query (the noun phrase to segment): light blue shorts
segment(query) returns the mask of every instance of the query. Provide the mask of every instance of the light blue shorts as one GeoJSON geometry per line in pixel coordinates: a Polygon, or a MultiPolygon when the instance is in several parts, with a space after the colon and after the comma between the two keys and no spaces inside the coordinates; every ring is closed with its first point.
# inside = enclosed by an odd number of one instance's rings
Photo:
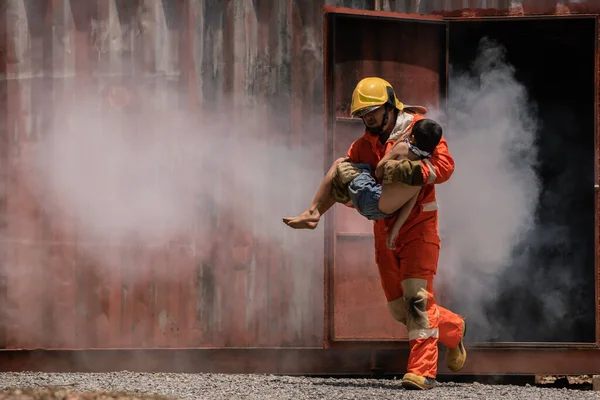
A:
{"type": "Polygon", "coordinates": [[[348,184],[348,189],[349,195],[356,210],[365,217],[370,220],[377,220],[390,217],[394,214],[386,214],[381,212],[378,207],[378,203],[381,196],[382,189],[382,185],[378,184],[373,175],[372,167],[368,164],[352,164],[356,167],[360,169],[361,173],[348,184]]]}

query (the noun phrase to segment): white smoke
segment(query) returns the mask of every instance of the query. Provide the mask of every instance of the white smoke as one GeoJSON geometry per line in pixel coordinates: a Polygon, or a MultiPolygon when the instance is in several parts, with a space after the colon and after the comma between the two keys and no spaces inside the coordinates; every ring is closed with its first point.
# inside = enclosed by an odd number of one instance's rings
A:
{"type": "MultiPolygon", "coordinates": [[[[536,135],[538,127],[535,106],[528,98],[526,88],[516,80],[514,68],[506,61],[503,47],[484,38],[470,72],[452,76],[449,89],[448,115],[431,116],[445,120],[445,135],[456,164],[453,176],[447,183],[437,186],[436,190],[440,205],[440,230],[442,245],[438,271],[440,283],[446,283],[452,290],[453,304],[461,315],[465,316],[479,328],[489,326],[485,306],[487,302],[496,300],[503,288],[499,277],[510,265],[514,249],[534,226],[540,186],[535,170],[537,163],[536,135]]],[[[478,336],[486,336],[488,332],[477,332],[478,336]]]]}
{"type": "MultiPolygon", "coordinates": [[[[275,318],[284,318],[291,335],[299,337],[313,313],[314,280],[318,282],[322,273],[323,231],[297,232],[283,224],[281,217],[300,209],[312,199],[311,188],[316,188],[323,175],[321,142],[294,149],[275,125],[272,111],[265,109],[238,109],[230,115],[223,113],[200,113],[162,104],[140,85],[139,110],[125,112],[111,109],[106,102],[94,95],[77,97],[77,101],[54,105],[54,126],[45,128],[44,135],[21,156],[22,176],[55,233],[53,239],[65,241],[62,228],[70,226],[70,238],[77,241],[79,251],[92,260],[86,268],[96,268],[104,277],[116,273],[133,284],[144,281],[151,269],[153,284],[179,282],[183,279],[198,279],[196,298],[190,297],[191,308],[222,328],[205,326],[217,332],[220,328],[229,335],[240,333],[227,324],[238,324],[237,318],[244,320],[247,329],[275,318]],[[149,255],[183,253],[191,266],[176,260],[144,266],[141,258],[130,265],[116,259],[116,253],[108,251],[107,245],[136,248],[149,255]],[[286,278],[267,291],[273,269],[286,278]],[[228,298],[246,298],[245,309],[234,311],[235,305],[228,298]],[[271,296],[285,296],[284,304],[273,309],[271,296]],[[211,293],[211,304],[202,303],[202,293],[211,293]],[[180,268],[201,269],[181,273],[180,268]],[[241,277],[237,283],[229,281],[237,276],[241,277]]],[[[48,266],[48,260],[41,255],[27,274],[35,275],[48,266]]]]}

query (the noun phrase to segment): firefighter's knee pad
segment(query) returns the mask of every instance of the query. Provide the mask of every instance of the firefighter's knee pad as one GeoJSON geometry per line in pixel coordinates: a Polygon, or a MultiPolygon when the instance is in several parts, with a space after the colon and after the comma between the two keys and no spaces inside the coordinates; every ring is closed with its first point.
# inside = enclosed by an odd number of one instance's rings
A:
{"type": "Polygon", "coordinates": [[[404,293],[404,298],[408,329],[428,329],[430,324],[426,309],[427,309],[428,294],[426,289],[428,280],[413,278],[402,281],[402,285],[404,293]]]}
{"type": "Polygon", "coordinates": [[[407,317],[405,303],[404,299],[405,298],[401,297],[395,300],[394,300],[387,303],[388,309],[393,318],[398,321],[405,325],[407,324],[407,317]]]}

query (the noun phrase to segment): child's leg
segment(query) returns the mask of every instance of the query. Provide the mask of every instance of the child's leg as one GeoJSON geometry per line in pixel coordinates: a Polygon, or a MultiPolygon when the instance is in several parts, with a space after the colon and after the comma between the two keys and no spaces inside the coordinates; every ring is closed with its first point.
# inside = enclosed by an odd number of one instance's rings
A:
{"type": "Polygon", "coordinates": [[[407,185],[400,182],[388,184],[382,185],[381,196],[379,200],[378,207],[381,212],[387,214],[392,214],[396,212],[414,196],[420,191],[420,187],[407,185]]]}
{"type": "Polygon", "coordinates": [[[336,203],[336,199],[332,196],[333,180],[338,164],[345,159],[341,158],[335,161],[323,179],[311,204],[303,213],[295,217],[284,217],[282,222],[295,229],[315,229],[317,226],[321,216],[336,203]]]}
{"type": "Polygon", "coordinates": [[[398,213],[398,217],[394,223],[386,241],[387,247],[392,250],[395,249],[395,243],[401,228],[406,221],[410,213],[415,206],[419,193],[418,191],[408,202],[401,207],[398,213]]]}

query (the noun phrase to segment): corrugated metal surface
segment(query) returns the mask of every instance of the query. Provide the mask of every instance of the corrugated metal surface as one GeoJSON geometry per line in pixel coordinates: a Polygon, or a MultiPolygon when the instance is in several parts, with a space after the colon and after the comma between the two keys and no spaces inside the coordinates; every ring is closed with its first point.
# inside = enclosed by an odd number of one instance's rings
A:
{"type": "MultiPolygon", "coordinates": [[[[252,346],[321,346],[323,342],[323,231],[297,233],[285,230],[279,215],[301,212],[321,178],[323,154],[322,5],[424,13],[453,12],[469,15],[464,9],[486,9],[496,13],[589,11],[596,2],[424,0],[321,1],[311,2],[264,0],[245,1],[167,0],[113,0],[90,2],[71,0],[11,0],[3,3],[2,34],[0,100],[7,117],[2,120],[1,173],[2,245],[0,348],[94,348],[252,346]],[[179,103],[225,114],[229,130],[214,116],[194,125],[194,145],[211,144],[212,157],[197,171],[204,190],[182,231],[167,244],[155,246],[143,239],[124,238],[110,226],[92,241],[87,234],[91,223],[105,220],[76,219],[71,208],[50,203],[31,186],[30,154],[36,143],[48,138],[47,126],[70,119],[56,110],[62,101],[79,102],[91,85],[94,93],[112,93],[111,85],[133,86],[142,93],[144,111],[156,117],[161,109],[179,103]],[[250,150],[247,143],[268,143],[250,150]],[[302,173],[300,166],[318,165],[302,173]],[[270,185],[263,177],[273,173],[270,185]],[[214,164],[222,159],[227,167],[214,164]],[[168,88],[180,89],[175,95],[168,88]],[[238,140],[246,132],[246,141],[238,140]]],[[[93,191],[95,182],[91,176],[83,191],[93,191]]],[[[141,135],[147,126],[138,120],[136,134],[141,135]]]]}
{"type": "MultiPolygon", "coordinates": [[[[299,212],[311,197],[304,187],[317,186],[322,172],[322,145],[321,4],[312,3],[310,8],[294,2],[266,1],[243,2],[165,1],[42,1],[8,1],[5,30],[7,47],[2,93],[8,117],[3,127],[3,210],[2,329],[1,348],[63,348],[321,346],[323,333],[322,230],[308,234],[292,232],[280,221],[282,216],[299,212]],[[74,203],[50,202],[32,184],[36,145],[44,144],[43,151],[55,151],[46,141],[51,123],[71,118],[85,136],[86,125],[73,116],[73,103],[88,99],[86,89],[122,101],[121,86],[141,93],[142,116],[161,112],[175,104],[196,106],[210,113],[185,128],[198,131],[186,146],[198,146],[199,157],[209,151],[202,146],[213,146],[211,161],[205,160],[187,179],[200,181],[201,196],[174,235],[161,237],[159,245],[147,239],[142,230],[155,228],[135,220],[132,226],[120,221],[116,230],[102,224],[103,216],[89,217],[74,210],[84,198],[93,202],[88,214],[106,212],[106,219],[114,218],[107,206],[83,196],[74,203]],[[65,98],[70,100],[66,114],[57,108],[65,98]],[[294,179],[299,187],[289,186],[294,179]]],[[[79,166],[58,160],[59,150],[49,164],[58,179],[67,178],[79,166]]],[[[87,166],[83,166],[74,191],[93,191],[105,174],[80,181],[87,166]]],[[[131,116],[128,135],[142,135],[149,125],[131,116]]],[[[148,203],[139,199],[119,205],[126,214],[148,203]]],[[[143,140],[142,147],[168,143],[157,136],[155,142],[143,140]]],[[[161,191],[178,188],[160,181],[161,191]]],[[[59,132],[53,144],[65,144],[59,132]]],[[[72,136],[74,146],[87,144],[72,136]]],[[[59,199],[73,200],[71,194],[59,195],[59,199]]],[[[164,118],[176,119],[173,114],[165,113],[164,118]]]]}
{"type": "Polygon", "coordinates": [[[577,0],[573,1],[565,0],[379,0],[375,6],[382,10],[409,13],[432,14],[458,12],[459,15],[470,15],[475,9],[491,15],[514,14],[524,13],[531,14],[550,14],[572,12],[583,12],[597,10],[598,5],[596,1],[592,0],[577,0]]]}

